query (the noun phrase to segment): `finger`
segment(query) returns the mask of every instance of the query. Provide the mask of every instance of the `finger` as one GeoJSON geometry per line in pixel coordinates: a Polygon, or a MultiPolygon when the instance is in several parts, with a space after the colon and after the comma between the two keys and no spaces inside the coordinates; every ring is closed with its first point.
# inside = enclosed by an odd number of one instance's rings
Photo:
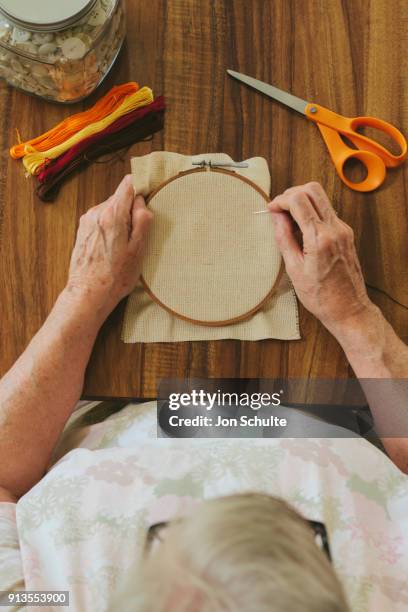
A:
{"type": "Polygon", "coordinates": [[[337,218],[337,220],[338,224],[348,232],[351,239],[352,238],[354,242],[354,232],[350,225],[349,225],[341,219],[339,218],[337,218]]]}
{"type": "Polygon", "coordinates": [[[133,205],[135,193],[134,189],[131,175],[126,175],[117,188],[113,196],[114,205],[117,211],[121,216],[128,217],[130,215],[133,205]]]}
{"type": "Polygon", "coordinates": [[[126,174],[122,180],[119,184],[114,194],[116,196],[120,197],[124,197],[128,195],[131,191],[134,194],[133,179],[131,174],[126,174]]]}
{"type": "Polygon", "coordinates": [[[271,212],[288,212],[296,222],[300,228],[303,234],[310,234],[311,230],[314,232],[314,226],[316,222],[321,222],[321,220],[317,213],[308,196],[302,191],[295,191],[289,195],[283,194],[275,198],[268,206],[271,212]]]}
{"type": "Polygon", "coordinates": [[[336,216],[336,213],[328,197],[323,188],[319,183],[313,181],[303,185],[295,186],[287,189],[282,195],[286,197],[294,197],[303,194],[307,195],[316,212],[321,220],[328,221],[336,216]]]}
{"type": "Polygon", "coordinates": [[[295,236],[296,228],[289,214],[285,212],[272,212],[272,216],[275,232],[275,237],[285,263],[286,267],[290,269],[294,266],[296,266],[303,262],[303,252],[295,236]]]}
{"type": "Polygon", "coordinates": [[[321,185],[317,182],[310,182],[301,187],[304,191],[309,197],[315,209],[322,220],[327,221],[333,219],[336,215],[335,211],[325,191],[321,185]]]}
{"type": "Polygon", "coordinates": [[[146,209],[146,203],[144,198],[141,194],[137,194],[135,197],[133,205],[133,210],[138,209],[146,209]]]}
{"type": "Polygon", "coordinates": [[[131,246],[136,247],[146,236],[153,220],[153,213],[147,209],[143,196],[135,196],[132,212],[132,227],[130,235],[130,240],[131,246]]]}

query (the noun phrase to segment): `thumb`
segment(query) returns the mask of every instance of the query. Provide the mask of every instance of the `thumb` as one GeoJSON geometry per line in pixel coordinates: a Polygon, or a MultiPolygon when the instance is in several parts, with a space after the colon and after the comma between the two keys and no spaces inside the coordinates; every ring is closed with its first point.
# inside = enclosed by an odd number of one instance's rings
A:
{"type": "Polygon", "coordinates": [[[146,206],[143,196],[137,195],[134,199],[132,210],[132,228],[130,238],[130,243],[137,243],[147,235],[153,220],[153,214],[146,206]]]}
{"type": "Polygon", "coordinates": [[[280,250],[286,266],[288,268],[301,264],[303,261],[303,253],[297,240],[295,234],[295,226],[289,214],[285,212],[271,212],[275,233],[276,241],[280,250]]]}

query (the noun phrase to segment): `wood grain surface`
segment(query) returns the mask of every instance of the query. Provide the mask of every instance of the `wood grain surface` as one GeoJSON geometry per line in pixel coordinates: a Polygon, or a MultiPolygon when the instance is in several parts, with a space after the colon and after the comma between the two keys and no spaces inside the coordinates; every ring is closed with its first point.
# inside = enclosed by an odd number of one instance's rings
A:
{"type": "MultiPolygon", "coordinates": [[[[91,206],[107,198],[129,168],[129,157],[163,149],[188,154],[221,150],[238,160],[256,155],[265,157],[270,163],[273,195],[294,184],[315,180],[322,182],[341,216],[354,230],[366,281],[390,293],[395,299],[408,305],[408,252],[407,191],[408,165],[389,173],[384,187],[370,195],[352,192],[339,181],[316,126],[294,113],[231,80],[226,74],[226,67],[247,73],[349,116],[369,114],[384,118],[408,134],[408,2],[404,0],[151,0],[128,0],[128,34],[126,46],[105,85],[84,103],[70,108],[46,103],[0,84],[0,136],[2,149],[0,183],[0,290],[1,302],[0,375],[4,374],[40,327],[64,285],[79,216],[91,206]],[[165,129],[150,142],[136,145],[123,158],[107,165],[95,165],[69,181],[54,204],[44,205],[35,197],[32,180],[25,178],[21,164],[8,158],[7,148],[16,141],[15,127],[26,139],[44,131],[68,115],[87,107],[111,86],[131,79],[153,87],[156,94],[165,94],[168,106],[165,129]]],[[[151,345],[125,345],[119,340],[124,304],[120,305],[102,328],[88,368],[84,395],[103,397],[155,397],[157,381],[162,377],[348,377],[352,375],[340,347],[315,319],[300,307],[301,340],[292,342],[269,341],[253,342],[226,341],[151,345]]],[[[381,294],[370,290],[370,294],[403,339],[408,342],[408,311],[381,294]]]]}

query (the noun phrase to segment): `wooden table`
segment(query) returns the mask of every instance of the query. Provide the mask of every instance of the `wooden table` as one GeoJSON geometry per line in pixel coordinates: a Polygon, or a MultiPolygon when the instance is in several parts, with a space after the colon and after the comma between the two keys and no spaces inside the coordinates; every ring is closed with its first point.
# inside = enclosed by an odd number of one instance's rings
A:
{"type": "MultiPolygon", "coordinates": [[[[83,104],[66,108],[29,97],[0,83],[0,132],[2,151],[0,190],[0,241],[1,325],[0,374],[4,374],[40,327],[64,283],[79,216],[89,207],[106,199],[129,168],[129,157],[163,149],[184,153],[224,151],[237,160],[256,155],[267,157],[272,173],[273,195],[294,184],[317,180],[323,184],[339,210],[341,217],[354,228],[360,257],[367,282],[388,292],[396,299],[408,305],[408,253],[407,190],[408,166],[390,173],[384,187],[372,194],[357,194],[347,189],[338,179],[316,127],[299,116],[230,80],[224,71],[229,67],[254,76],[347,115],[370,114],[386,119],[408,133],[408,1],[402,0],[157,0],[145,2],[128,1],[128,43],[103,89],[83,104]],[[152,86],[157,94],[166,94],[168,106],[165,128],[152,142],[135,145],[124,161],[116,161],[109,166],[94,165],[64,187],[55,205],[44,205],[34,196],[33,182],[24,177],[21,164],[8,158],[6,149],[16,141],[15,127],[27,138],[44,131],[66,116],[86,107],[111,86],[131,79],[152,86]]],[[[347,377],[352,375],[340,347],[314,318],[300,307],[302,340],[247,342],[229,341],[125,346],[119,339],[123,310],[122,303],[102,328],[86,376],[85,395],[103,397],[155,397],[157,380],[163,377],[347,377]]],[[[378,292],[371,291],[372,299],[378,303],[399,334],[408,342],[408,311],[378,292]]]]}

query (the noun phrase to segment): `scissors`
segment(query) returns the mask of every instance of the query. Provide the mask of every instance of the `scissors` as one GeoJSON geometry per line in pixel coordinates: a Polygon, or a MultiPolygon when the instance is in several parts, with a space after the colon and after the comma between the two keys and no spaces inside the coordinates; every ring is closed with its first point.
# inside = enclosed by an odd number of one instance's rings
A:
{"type": "Polygon", "coordinates": [[[343,182],[352,189],[361,192],[368,192],[376,189],[384,182],[386,175],[386,168],[396,167],[402,164],[408,156],[407,141],[401,132],[394,126],[380,119],[367,116],[347,118],[315,103],[310,103],[276,87],[246,75],[230,70],[226,70],[229,75],[304,115],[310,120],[316,123],[323,137],[337,172],[343,182]],[[381,130],[391,137],[400,146],[400,153],[395,155],[374,140],[363,135],[356,130],[361,127],[371,127],[381,130]],[[350,181],[344,174],[345,163],[352,158],[358,159],[365,166],[367,173],[366,178],[359,182],[350,181]],[[340,136],[346,137],[357,149],[349,147],[340,136]]]}

